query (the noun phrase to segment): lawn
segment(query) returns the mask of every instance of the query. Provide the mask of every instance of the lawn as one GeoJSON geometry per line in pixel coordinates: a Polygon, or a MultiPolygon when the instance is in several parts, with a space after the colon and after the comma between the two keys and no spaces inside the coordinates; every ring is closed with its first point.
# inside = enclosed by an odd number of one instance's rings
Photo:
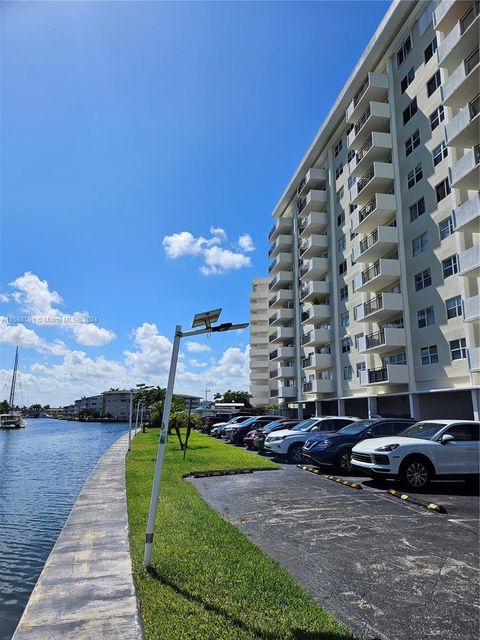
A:
{"type": "Polygon", "coordinates": [[[159,430],[153,429],[134,438],[130,456],[127,461],[127,490],[133,570],[147,640],[288,640],[346,640],[354,637],[318,606],[278,564],[266,555],[234,526],[227,522],[204,501],[184,476],[197,471],[238,469],[276,469],[275,465],[267,459],[194,432],[191,437],[185,462],[175,436],[170,436],[166,457],[155,532],[152,570],[147,573],[143,567],[143,545],[159,430]]]}

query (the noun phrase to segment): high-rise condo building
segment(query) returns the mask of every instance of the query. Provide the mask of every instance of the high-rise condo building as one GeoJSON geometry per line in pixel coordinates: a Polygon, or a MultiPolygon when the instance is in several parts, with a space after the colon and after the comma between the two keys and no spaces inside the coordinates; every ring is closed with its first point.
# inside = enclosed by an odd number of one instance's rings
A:
{"type": "Polygon", "coordinates": [[[253,280],[253,285],[250,297],[250,381],[251,403],[255,406],[264,407],[271,402],[269,390],[268,337],[269,333],[268,316],[269,278],[258,278],[253,280]]]}

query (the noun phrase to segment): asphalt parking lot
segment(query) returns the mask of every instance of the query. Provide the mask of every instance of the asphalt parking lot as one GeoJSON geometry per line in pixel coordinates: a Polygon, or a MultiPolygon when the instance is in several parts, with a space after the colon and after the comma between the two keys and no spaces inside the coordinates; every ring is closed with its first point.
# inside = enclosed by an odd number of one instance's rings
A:
{"type": "Polygon", "coordinates": [[[356,490],[290,465],[284,465],[280,471],[265,471],[244,475],[191,479],[206,501],[291,573],[302,586],[327,610],[364,640],[419,640],[435,638],[443,640],[477,640],[479,636],[479,499],[477,490],[462,483],[437,483],[427,493],[409,494],[416,499],[439,503],[447,509],[447,514],[432,512],[388,495],[385,488],[364,477],[350,475],[349,480],[361,482],[364,489],[356,490]]]}

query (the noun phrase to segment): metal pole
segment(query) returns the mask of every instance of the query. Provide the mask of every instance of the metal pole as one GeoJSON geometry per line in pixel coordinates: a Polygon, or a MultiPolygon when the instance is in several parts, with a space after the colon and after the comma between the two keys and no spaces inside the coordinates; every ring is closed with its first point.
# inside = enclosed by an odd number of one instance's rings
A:
{"type": "Polygon", "coordinates": [[[144,564],[147,568],[151,566],[155,520],[159,496],[161,475],[163,467],[170,411],[180,344],[180,340],[182,336],[182,330],[181,326],[177,325],[175,331],[167,388],[164,403],[155,469],[154,478],[150,502],[148,522],[146,531],[144,555],[144,564]]]}
{"type": "Polygon", "coordinates": [[[131,389],[130,394],[130,400],[129,421],[129,433],[128,448],[128,452],[130,452],[131,445],[132,419],[132,413],[133,409],[132,404],[133,393],[131,389]]]}
{"type": "Polygon", "coordinates": [[[140,406],[140,401],[137,402],[136,411],[136,415],[135,428],[138,429],[139,414],[140,406]]]}
{"type": "Polygon", "coordinates": [[[144,406],[143,401],[141,405],[140,418],[140,427],[144,426],[143,425],[143,418],[144,406]]]}

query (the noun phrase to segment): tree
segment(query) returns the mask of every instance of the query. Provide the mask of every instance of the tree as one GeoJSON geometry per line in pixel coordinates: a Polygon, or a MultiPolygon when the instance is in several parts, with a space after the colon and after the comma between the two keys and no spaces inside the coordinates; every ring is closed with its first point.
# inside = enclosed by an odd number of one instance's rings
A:
{"type": "MultiPolygon", "coordinates": [[[[219,402],[228,403],[243,403],[247,407],[251,407],[250,399],[251,395],[246,391],[236,391],[228,390],[219,398],[219,402]]],[[[214,398],[216,401],[219,394],[215,394],[214,398]]]]}
{"type": "Polygon", "coordinates": [[[0,402],[0,413],[7,413],[9,410],[9,405],[7,401],[5,400],[0,402]]]}
{"type": "MultiPolygon", "coordinates": [[[[161,427],[161,422],[162,418],[165,394],[165,389],[156,388],[158,389],[150,390],[156,392],[144,400],[146,404],[150,425],[154,427],[161,427]],[[154,402],[149,404],[150,398],[154,399],[154,402]]],[[[171,406],[171,414],[185,410],[185,405],[183,399],[173,394],[171,406]]],[[[138,394],[134,397],[137,398],[138,394]]],[[[149,393],[149,391],[143,393],[149,393]]]]}
{"type": "Polygon", "coordinates": [[[92,421],[97,419],[100,418],[100,415],[97,410],[96,410],[92,408],[83,408],[85,409],[80,409],[79,414],[79,421],[92,421]]]}

